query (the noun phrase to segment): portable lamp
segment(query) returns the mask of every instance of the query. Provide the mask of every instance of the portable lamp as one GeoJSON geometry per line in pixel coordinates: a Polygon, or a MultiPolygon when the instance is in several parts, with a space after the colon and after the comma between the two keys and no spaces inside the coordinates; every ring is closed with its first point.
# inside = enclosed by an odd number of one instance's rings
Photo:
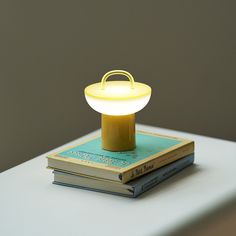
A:
{"type": "Polygon", "coordinates": [[[102,148],[109,151],[127,151],[135,148],[135,113],[144,108],[149,101],[151,96],[151,87],[143,83],[135,82],[133,76],[129,72],[122,70],[113,70],[106,73],[102,78],[101,82],[89,85],[85,89],[85,97],[89,105],[96,111],[102,114],[102,148]],[[107,81],[108,78],[113,75],[125,75],[130,81],[107,81]]]}

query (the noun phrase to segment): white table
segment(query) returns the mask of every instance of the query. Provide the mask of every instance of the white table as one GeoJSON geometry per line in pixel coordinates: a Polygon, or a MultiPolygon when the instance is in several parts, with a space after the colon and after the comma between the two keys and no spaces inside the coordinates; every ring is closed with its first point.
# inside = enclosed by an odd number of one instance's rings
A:
{"type": "MultiPolygon", "coordinates": [[[[0,174],[0,236],[17,235],[38,236],[49,235],[63,236],[70,235],[107,235],[111,236],[118,235],[160,235],[173,234],[191,225],[197,224],[201,218],[209,218],[212,213],[217,213],[220,209],[236,200],[236,143],[228,141],[159,128],[138,125],[138,129],[183,137],[195,140],[196,146],[196,164],[164,182],[136,199],[132,199],[106,194],[60,186],[52,184],[53,175],[50,170],[46,169],[47,161],[44,154],[0,174]]],[[[66,145],[77,143],[79,139],[66,145]]]]}

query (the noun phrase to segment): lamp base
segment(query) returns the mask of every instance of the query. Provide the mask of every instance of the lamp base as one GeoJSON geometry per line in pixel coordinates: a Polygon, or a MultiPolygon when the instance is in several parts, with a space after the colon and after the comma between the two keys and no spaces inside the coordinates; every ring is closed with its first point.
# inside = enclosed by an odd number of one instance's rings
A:
{"type": "Polygon", "coordinates": [[[102,114],[102,144],[102,148],[109,151],[124,151],[133,150],[135,147],[135,114],[126,115],[122,116],[114,116],[106,115],[102,114]]]}

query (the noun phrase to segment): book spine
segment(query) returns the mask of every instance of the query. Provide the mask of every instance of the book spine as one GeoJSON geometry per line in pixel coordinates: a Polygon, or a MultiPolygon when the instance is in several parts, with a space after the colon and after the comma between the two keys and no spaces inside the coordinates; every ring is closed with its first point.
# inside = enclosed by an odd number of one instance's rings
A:
{"type": "Polygon", "coordinates": [[[121,182],[124,183],[134,179],[147,173],[157,169],[168,164],[184,157],[194,152],[194,142],[192,142],[187,144],[176,150],[174,150],[170,152],[151,160],[123,173],[122,172],[121,178],[121,182]]]}
{"type": "Polygon", "coordinates": [[[194,161],[194,154],[190,155],[188,157],[181,160],[176,161],[175,165],[174,163],[166,166],[166,167],[161,168],[156,177],[146,181],[139,185],[135,188],[133,197],[136,197],[150,189],[161,182],[172,176],[188,166],[192,165],[194,161]]]}

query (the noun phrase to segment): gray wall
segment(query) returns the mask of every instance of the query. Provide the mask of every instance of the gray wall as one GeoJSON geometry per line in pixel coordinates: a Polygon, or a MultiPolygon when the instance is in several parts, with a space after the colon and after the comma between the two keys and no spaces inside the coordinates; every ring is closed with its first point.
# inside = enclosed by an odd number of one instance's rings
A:
{"type": "Polygon", "coordinates": [[[137,81],[141,81],[153,86],[153,95],[149,105],[142,111],[137,114],[137,121],[146,124],[191,132],[236,141],[235,78],[235,43],[236,39],[235,24],[236,18],[234,1],[117,1],[34,1],[0,0],[0,151],[0,171],[4,170],[100,127],[100,116],[88,107],[83,96],[83,90],[86,85],[99,81],[104,73],[111,69],[125,69],[131,72],[137,81]]]}

